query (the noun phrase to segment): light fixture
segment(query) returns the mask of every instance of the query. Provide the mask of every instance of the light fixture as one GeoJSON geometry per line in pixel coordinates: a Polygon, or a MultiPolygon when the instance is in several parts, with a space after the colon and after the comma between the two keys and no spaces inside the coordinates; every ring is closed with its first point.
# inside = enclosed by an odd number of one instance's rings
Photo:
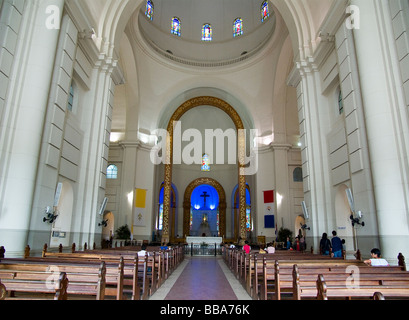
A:
{"type": "Polygon", "coordinates": [[[305,224],[300,223],[302,231],[303,230],[310,230],[312,229],[305,224]]]}
{"type": "Polygon", "coordinates": [[[352,191],[349,187],[346,191],[347,198],[350,208],[351,213],[350,218],[352,226],[355,227],[355,225],[360,225],[364,228],[365,224],[362,220],[361,222],[363,216],[361,211],[356,211],[355,206],[354,198],[352,192],[352,191]]]}
{"type": "Polygon", "coordinates": [[[353,215],[355,214],[351,214],[350,217],[351,223],[353,227],[356,225],[361,225],[363,227],[365,226],[365,222],[363,221],[361,221],[363,216],[361,211],[357,211],[356,216],[353,215]]]}
{"type": "Polygon", "coordinates": [[[50,224],[54,223],[58,216],[58,212],[56,207],[53,207],[47,206],[44,211],[46,217],[43,218],[43,222],[47,222],[50,224]]]}
{"type": "Polygon", "coordinates": [[[108,223],[109,219],[105,219],[107,220],[104,220],[100,223],[97,225],[99,226],[102,227],[100,226],[107,227],[108,225],[108,223]]]}

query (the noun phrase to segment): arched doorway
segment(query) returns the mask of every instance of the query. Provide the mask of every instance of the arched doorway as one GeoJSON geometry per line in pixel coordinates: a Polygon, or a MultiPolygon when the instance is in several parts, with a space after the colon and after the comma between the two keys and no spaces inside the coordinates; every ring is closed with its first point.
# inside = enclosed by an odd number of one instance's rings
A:
{"type": "Polygon", "coordinates": [[[191,200],[190,229],[190,236],[198,236],[209,237],[207,236],[217,237],[219,234],[219,196],[217,190],[212,186],[206,184],[202,184],[195,188],[192,193],[190,200],[191,200]]]}
{"type": "Polygon", "coordinates": [[[190,235],[191,229],[192,194],[197,187],[205,185],[208,186],[213,187],[216,191],[218,195],[218,200],[219,228],[218,232],[220,237],[225,237],[226,229],[226,197],[224,189],[220,183],[213,179],[209,178],[198,178],[189,184],[185,191],[184,197],[184,201],[183,205],[184,211],[183,230],[184,236],[190,235]]]}

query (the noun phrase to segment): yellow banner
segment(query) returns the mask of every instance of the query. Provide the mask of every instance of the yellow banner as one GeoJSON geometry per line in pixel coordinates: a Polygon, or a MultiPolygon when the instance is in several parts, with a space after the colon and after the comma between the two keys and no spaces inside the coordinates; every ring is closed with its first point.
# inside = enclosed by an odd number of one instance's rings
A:
{"type": "Polygon", "coordinates": [[[146,198],[147,190],[143,189],[136,189],[135,192],[135,207],[138,208],[146,208],[146,198]]]}

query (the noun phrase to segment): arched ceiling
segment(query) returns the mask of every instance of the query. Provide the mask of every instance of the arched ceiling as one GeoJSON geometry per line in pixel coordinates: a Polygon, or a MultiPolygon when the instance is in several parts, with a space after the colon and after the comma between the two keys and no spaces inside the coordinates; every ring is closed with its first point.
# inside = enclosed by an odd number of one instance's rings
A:
{"type": "Polygon", "coordinates": [[[179,62],[182,60],[191,65],[211,62],[220,65],[228,64],[240,61],[253,54],[260,49],[272,38],[275,27],[275,15],[270,4],[269,17],[263,23],[261,19],[261,0],[209,0],[205,1],[199,0],[176,0],[172,1],[160,0],[154,0],[154,12],[152,21],[146,17],[144,5],[140,10],[133,26],[135,33],[141,33],[145,41],[159,53],[179,62]],[[233,37],[233,23],[238,18],[243,20],[243,35],[233,37]],[[170,33],[171,21],[176,17],[180,20],[181,32],[179,37],[170,33]],[[212,29],[212,41],[202,41],[202,29],[204,24],[209,24],[212,29]]]}
{"type": "MultiPolygon", "coordinates": [[[[290,111],[284,108],[288,95],[286,85],[287,69],[293,65],[291,60],[309,62],[320,40],[320,29],[327,14],[337,0],[270,0],[270,11],[272,18],[266,23],[260,24],[260,11],[262,0],[212,0],[213,7],[209,9],[199,0],[197,6],[189,5],[197,0],[153,0],[155,5],[155,14],[153,22],[146,20],[144,15],[146,0],[65,0],[69,8],[76,7],[75,16],[82,13],[82,18],[76,21],[77,27],[83,30],[95,29],[94,41],[100,58],[106,57],[113,61],[119,60],[126,78],[125,87],[120,87],[115,112],[121,114],[114,122],[114,128],[120,131],[127,130],[127,134],[133,132],[136,136],[143,128],[148,135],[153,118],[158,122],[156,128],[163,126],[161,122],[168,118],[166,114],[189,98],[191,93],[197,96],[210,95],[221,98],[233,104],[243,118],[247,128],[259,128],[263,136],[276,135],[275,141],[286,141],[285,135],[292,134],[282,124],[290,125],[287,115],[290,111]],[[270,42],[266,48],[276,44],[269,39],[281,36],[284,40],[277,41],[283,48],[277,48],[277,52],[280,57],[269,61],[270,65],[257,73],[257,79],[263,83],[271,83],[271,87],[264,86],[273,93],[266,92],[265,99],[257,100],[258,106],[252,105],[253,111],[247,112],[253,96],[261,88],[249,83],[246,87],[254,90],[230,92],[231,86],[224,86],[224,77],[216,67],[203,74],[207,77],[189,77],[177,82],[185,91],[176,91],[172,97],[169,84],[166,90],[159,85],[161,95],[158,95],[154,105],[142,93],[150,92],[149,81],[138,81],[138,70],[142,63],[132,58],[134,54],[133,42],[135,38],[129,36],[130,30],[141,38],[148,39],[163,51],[169,50],[174,55],[190,61],[232,61],[244,51],[250,52],[266,39],[270,42]],[[174,16],[180,18],[183,24],[182,38],[176,40],[170,36],[170,19],[174,16]],[[202,44],[200,30],[203,23],[211,23],[214,28],[214,42],[202,44]],[[238,17],[243,17],[246,34],[236,39],[232,39],[232,21],[238,17]],[[240,1],[241,5],[229,10],[229,6],[240,1]],[[215,72],[219,72],[219,78],[209,78],[215,72]],[[271,97],[282,96],[282,101],[271,97]],[[224,46],[233,50],[220,50],[224,46]],[[277,132],[284,136],[278,140],[277,132]],[[190,50],[190,46],[199,50],[190,50]],[[200,50],[204,45],[207,50],[200,50]]],[[[158,69],[153,69],[148,75],[157,74],[158,69]]],[[[297,102],[291,101],[291,106],[297,102]]]]}
{"type": "MultiPolygon", "coordinates": [[[[84,30],[91,30],[93,27],[96,33],[95,38],[95,42],[101,53],[115,58],[124,31],[126,26],[133,15],[144,7],[146,0],[67,0],[67,5],[73,8],[76,7],[78,12],[82,13],[84,17],[80,27],[84,30]]],[[[337,0],[270,0],[272,7],[276,9],[286,22],[292,40],[294,56],[302,60],[312,55],[314,50],[319,42],[319,29],[328,12],[337,0]]],[[[254,0],[241,0],[242,2],[253,4],[254,0]]],[[[263,0],[259,0],[260,6],[263,0]]],[[[171,1],[172,5],[177,1],[171,1]]],[[[201,17],[199,21],[204,20],[201,17]]],[[[158,0],[159,3],[163,2],[158,0]]]]}

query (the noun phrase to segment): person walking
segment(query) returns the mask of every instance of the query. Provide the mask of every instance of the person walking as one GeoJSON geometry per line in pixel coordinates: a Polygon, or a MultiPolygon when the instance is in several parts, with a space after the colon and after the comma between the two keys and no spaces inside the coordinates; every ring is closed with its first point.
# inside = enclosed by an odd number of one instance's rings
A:
{"type": "Polygon", "coordinates": [[[341,258],[342,256],[342,250],[343,248],[341,239],[337,236],[337,232],[335,231],[336,230],[332,231],[333,238],[331,239],[332,253],[332,257],[337,258],[341,258]]]}

